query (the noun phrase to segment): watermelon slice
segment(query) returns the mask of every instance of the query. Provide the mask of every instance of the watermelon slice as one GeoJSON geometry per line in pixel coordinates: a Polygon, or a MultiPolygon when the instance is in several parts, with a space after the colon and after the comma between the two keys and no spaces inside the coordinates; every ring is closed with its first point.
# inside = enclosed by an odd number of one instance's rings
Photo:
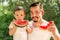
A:
{"type": "Polygon", "coordinates": [[[40,28],[46,29],[54,22],[50,21],[47,25],[48,26],[40,26],[40,28]]]}
{"type": "Polygon", "coordinates": [[[20,26],[25,26],[27,24],[27,20],[23,20],[25,21],[15,21],[15,25],[20,26]]]}

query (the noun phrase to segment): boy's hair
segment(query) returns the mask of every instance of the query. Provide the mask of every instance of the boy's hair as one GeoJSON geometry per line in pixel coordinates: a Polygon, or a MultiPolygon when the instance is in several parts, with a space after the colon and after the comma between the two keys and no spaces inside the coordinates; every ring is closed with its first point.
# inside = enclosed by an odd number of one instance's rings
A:
{"type": "Polygon", "coordinates": [[[16,11],[23,10],[25,12],[24,8],[21,6],[19,6],[15,8],[14,13],[14,15],[16,11]]]}
{"type": "Polygon", "coordinates": [[[36,3],[33,3],[29,6],[31,7],[29,8],[34,7],[38,5],[40,5],[40,3],[38,2],[34,2],[36,3]]]}
{"type": "Polygon", "coordinates": [[[19,6],[15,8],[14,12],[21,10],[24,10],[22,6],[19,6]]]}

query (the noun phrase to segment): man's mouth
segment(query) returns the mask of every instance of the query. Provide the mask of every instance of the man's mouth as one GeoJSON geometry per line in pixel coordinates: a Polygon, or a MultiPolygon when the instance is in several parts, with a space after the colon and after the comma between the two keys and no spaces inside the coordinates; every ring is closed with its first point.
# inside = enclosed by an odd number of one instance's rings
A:
{"type": "Polygon", "coordinates": [[[33,22],[35,22],[35,23],[39,21],[35,21],[33,19],[33,22]]]}
{"type": "Polygon", "coordinates": [[[35,18],[39,18],[35,16],[36,17],[31,17],[34,19],[35,18]]]}
{"type": "Polygon", "coordinates": [[[37,22],[38,17],[32,17],[33,21],[33,22],[37,22]]]}

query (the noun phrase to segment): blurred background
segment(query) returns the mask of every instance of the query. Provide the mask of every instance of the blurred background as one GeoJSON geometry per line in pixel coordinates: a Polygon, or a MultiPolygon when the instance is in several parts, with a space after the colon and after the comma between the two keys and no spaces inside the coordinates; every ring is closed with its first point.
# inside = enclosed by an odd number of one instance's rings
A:
{"type": "MultiPolygon", "coordinates": [[[[42,4],[44,5],[44,9],[45,13],[44,11],[45,15],[42,17],[48,21],[53,20],[55,23],[58,29],[58,30],[60,34],[60,0],[0,0],[0,40],[12,40],[12,36],[9,36],[8,31],[8,27],[10,23],[13,19],[14,17],[13,16],[14,10],[18,5],[19,7],[19,5],[24,7],[26,11],[27,16],[26,17],[25,19],[31,20],[30,15],[29,9],[29,5],[34,2],[38,1],[42,4]]],[[[53,38],[50,39],[53,40],[53,38]]]]}

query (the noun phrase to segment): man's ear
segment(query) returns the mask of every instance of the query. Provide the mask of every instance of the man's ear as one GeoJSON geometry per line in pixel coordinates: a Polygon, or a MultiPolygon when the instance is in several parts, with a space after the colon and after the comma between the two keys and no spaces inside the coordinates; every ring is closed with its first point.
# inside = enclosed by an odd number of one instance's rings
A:
{"type": "Polygon", "coordinates": [[[44,10],[42,10],[42,15],[44,15],[44,10]]]}

